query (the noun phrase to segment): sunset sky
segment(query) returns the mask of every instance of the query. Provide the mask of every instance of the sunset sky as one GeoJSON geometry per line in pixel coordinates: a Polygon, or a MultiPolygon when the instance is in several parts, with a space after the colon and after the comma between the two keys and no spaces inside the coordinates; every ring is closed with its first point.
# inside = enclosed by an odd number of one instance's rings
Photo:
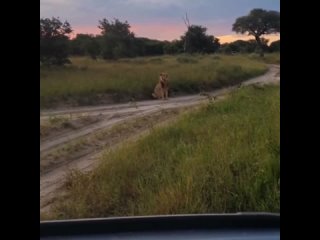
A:
{"type": "MultiPolygon", "coordinates": [[[[71,25],[74,31],[72,37],[79,33],[100,34],[100,29],[97,28],[99,20],[106,18],[110,20],[117,18],[121,21],[128,21],[131,26],[131,31],[133,31],[137,37],[145,37],[153,39],[166,40],[171,40],[178,39],[187,30],[182,18],[187,11],[190,24],[206,26],[208,30],[207,33],[219,38],[221,43],[233,41],[239,39],[248,40],[247,36],[237,35],[232,31],[232,25],[236,18],[247,14],[254,8],[262,8],[268,10],[273,10],[280,11],[280,0],[40,0],[40,17],[43,18],[59,17],[62,21],[67,20],[71,25]]],[[[280,35],[274,35],[269,37],[271,42],[280,38],[280,35]]]]}

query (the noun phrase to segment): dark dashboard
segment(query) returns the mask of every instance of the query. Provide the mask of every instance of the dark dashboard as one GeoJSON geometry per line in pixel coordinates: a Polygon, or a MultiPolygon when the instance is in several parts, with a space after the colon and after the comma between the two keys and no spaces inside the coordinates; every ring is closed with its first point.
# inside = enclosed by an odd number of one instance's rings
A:
{"type": "Polygon", "coordinates": [[[183,240],[196,239],[203,240],[208,239],[231,240],[273,240],[280,239],[280,215],[268,213],[239,213],[235,214],[209,214],[154,216],[106,218],[98,219],[88,219],[57,221],[46,221],[40,222],[40,239],[51,239],[82,240],[93,239],[97,240],[104,239],[152,239],[156,240],[161,239],[185,239],[183,240]]]}

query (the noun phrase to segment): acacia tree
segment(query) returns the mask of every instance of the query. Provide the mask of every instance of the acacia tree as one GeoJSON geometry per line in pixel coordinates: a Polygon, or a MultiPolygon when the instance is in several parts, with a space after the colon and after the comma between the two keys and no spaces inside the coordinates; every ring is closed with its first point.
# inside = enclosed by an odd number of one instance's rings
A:
{"type": "Polygon", "coordinates": [[[63,24],[58,18],[52,17],[51,19],[45,18],[40,19],[40,62],[47,64],[62,65],[69,62],[68,57],[69,52],[68,45],[69,38],[68,36],[72,31],[70,24],[66,20],[63,24]]]}
{"type": "Polygon", "coordinates": [[[280,13],[276,11],[269,11],[261,9],[253,9],[247,16],[243,16],[236,19],[235,23],[233,25],[232,30],[238,33],[251,35],[254,36],[258,46],[260,50],[260,56],[262,57],[264,56],[263,45],[261,38],[262,35],[274,33],[280,33],[280,13]]]}

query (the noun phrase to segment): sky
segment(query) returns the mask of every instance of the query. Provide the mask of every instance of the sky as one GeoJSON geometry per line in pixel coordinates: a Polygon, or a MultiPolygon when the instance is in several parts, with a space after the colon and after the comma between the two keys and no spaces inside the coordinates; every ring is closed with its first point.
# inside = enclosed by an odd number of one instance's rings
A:
{"type": "MultiPolygon", "coordinates": [[[[109,20],[116,18],[122,21],[128,21],[132,30],[137,37],[144,37],[161,40],[170,40],[178,39],[183,35],[187,28],[184,23],[183,18],[187,11],[189,20],[191,25],[201,25],[207,27],[207,33],[219,38],[221,43],[233,41],[239,39],[247,40],[249,38],[244,35],[238,35],[232,32],[232,25],[237,17],[247,15],[252,9],[257,8],[280,11],[280,0],[40,0],[40,18],[44,18],[59,17],[61,21],[67,20],[71,25],[74,31],[70,37],[74,37],[77,33],[100,34],[100,29],[98,28],[99,20],[105,18],[109,20]]],[[[280,39],[280,34],[269,36],[270,42],[274,40],[280,39]]]]}

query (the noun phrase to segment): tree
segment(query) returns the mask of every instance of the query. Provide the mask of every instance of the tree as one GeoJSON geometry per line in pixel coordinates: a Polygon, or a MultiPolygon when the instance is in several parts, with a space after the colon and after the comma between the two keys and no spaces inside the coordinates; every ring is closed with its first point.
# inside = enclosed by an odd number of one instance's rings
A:
{"type": "MultiPolygon", "coordinates": [[[[164,53],[164,48],[165,42],[163,41],[156,40],[145,38],[137,38],[135,39],[139,40],[140,46],[143,50],[143,56],[161,55],[164,53]]],[[[135,45],[137,45],[136,42],[135,45]]]]}
{"type": "Polygon", "coordinates": [[[70,24],[66,21],[63,23],[57,18],[52,17],[51,19],[47,18],[40,19],[40,62],[45,63],[43,64],[63,65],[70,62],[68,58],[69,52],[69,47],[68,43],[69,39],[68,34],[70,34],[72,31],[70,24]]]}
{"type": "Polygon", "coordinates": [[[164,53],[167,54],[175,54],[182,53],[184,50],[184,43],[182,41],[178,40],[174,40],[170,42],[166,42],[163,48],[164,53]]]}
{"type": "Polygon", "coordinates": [[[247,16],[243,16],[236,19],[235,23],[233,25],[232,30],[238,33],[251,35],[254,36],[258,46],[260,49],[260,56],[263,57],[264,55],[263,47],[263,43],[261,40],[261,36],[265,34],[277,33],[280,32],[280,13],[276,11],[269,11],[261,9],[253,9],[247,16]]]}
{"type": "Polygon", "coordinates": [[[101,50],[100,51],[100,46],[98,41],[95,37],[91,38],[89,42],[88,41],[87,49],[86,49],[88,54],[92,59],[96,60],[99,55],[101,50]]]}
{"type": "Polygon", "coordinates": [[[109,21],[105,18],[99,22],[99,27],[103,36],[104,41],[102,47],[102,57],[106,59],[114,59],[122,57],[131,57],[135,54],[133,50],[134,48],[134,33],[130,31],[130,26],[127,21],[123,22],[119,21],[118,19],[114,19],[114,21],[109,21]]]}
{"type": "Polygon", "coordinates": [[[221,45],[220,43],[220,39],[216,38],[214,38],[213,43],[213,47],[214,51],[212,52],[217,52],[219,49],[221,45]]]}
{"type": "Polygon", "coordinates": [[[270,51],[273,52],[279,52],[280,50],[280,40],[279,40],[272,42],[270,45],[270,51]]]}
{"type": "MultiPolygon", "coordinates": [[[[258,46],[256,41],[254,40],[250,40],[246,41],[242,40],[236,40],[236,41],[229,43],[222,44],[219,50],[220,52],[228,54],[235,53],[252,53],[260,49],[258,46]]],[[[268,40],[267,39],[261,38],[262,47],[264,51],[269,51],[269,49],[268,44],[267,46],[268,40]]]]}
{"type": "Polygon", "coordinates": [[[83,56],[88,54],[88,46],[91,41],[94,37],[93,35],[87,34],[77,34],[75,38],[70,41],[70,52],[72,55],[76,55],[83,56]]]}
{"type": "Polygon", "coordinates": [[[207,28],[200,26],[194,25],[192,25],[188,27],[188,31],[181,37],[181,41],[185,43],[184,48],[186,52],[191,53],[196,53],[194,52],[203,53],[212,53],[216,51],[219,48],[220,44],[218,39],[213,36],[209,35],[206,34],[207,28]]]}
{"type": "Polygon", "coordinates": [[[77,34],[75,38],[70,41],[71,54],[76,55],[82,56],[89,55],[92,59],[96,59],[97,57],[100,53],[100,46],[98,38],[91,34],[77,34]]]}

